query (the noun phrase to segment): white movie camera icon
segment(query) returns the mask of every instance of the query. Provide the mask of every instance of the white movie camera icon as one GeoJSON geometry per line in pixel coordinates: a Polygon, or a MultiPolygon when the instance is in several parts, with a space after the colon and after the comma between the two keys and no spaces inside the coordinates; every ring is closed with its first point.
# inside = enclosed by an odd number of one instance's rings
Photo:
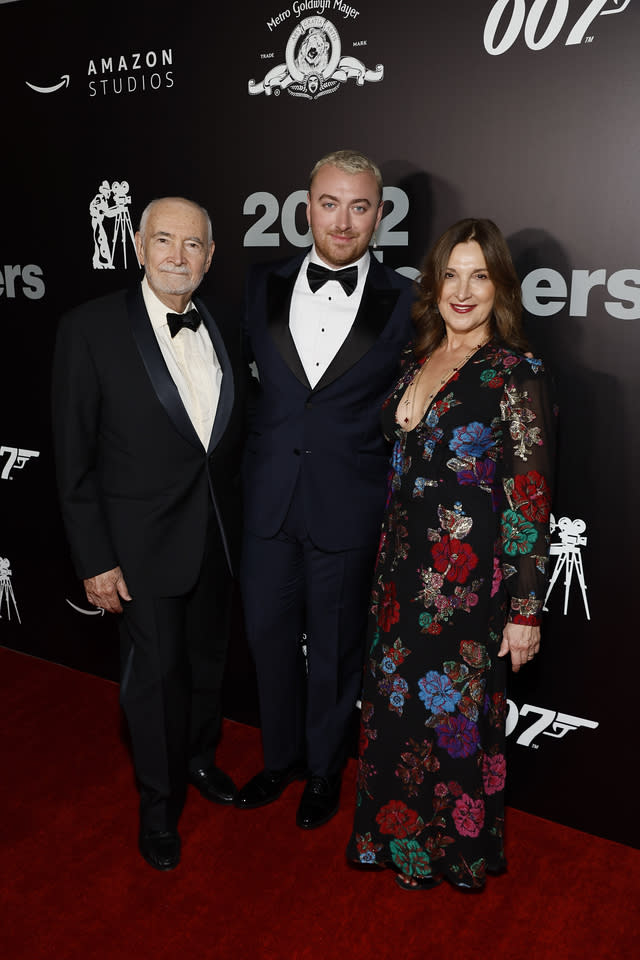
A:
{"type": "Polygon", "coordinates": [[[0,557],[0,620],[2,617],[2,611],[3,603],[6,603],[7,616],[10,621],[11,618],[11,610],[13,606],[19,624],[21,622],[11,582],[11,572],[10,561],[6,558],[0,557]]]}
{"type": "Polygon", "coordinates": [[[552,533],[559,531],[559,542],[550,544],[550,555],[555,556],[556,560],[542,610],[548,611],[547,602],[554,586],[564,568],[565,573],[564,582],[565,586],[564,609],[564,614],[567,615],[570,587],[575,570],[582,594],[586,617],[590,619],[581,553],[581,547],[587,545],[587,538],[581,535],[586,531],[586,523],[581,519],[572,520],[567,517],[562,517],[557,523],[552,513],[550,520],[550,528],[552,533]]]}

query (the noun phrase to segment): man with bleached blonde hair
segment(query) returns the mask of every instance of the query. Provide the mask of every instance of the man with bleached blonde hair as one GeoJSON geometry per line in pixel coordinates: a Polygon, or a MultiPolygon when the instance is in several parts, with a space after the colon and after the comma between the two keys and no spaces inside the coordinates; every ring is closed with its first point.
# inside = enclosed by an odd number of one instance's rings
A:
{"type": "Polygon", "coordinates": [[[235,806],[246,810],[274,801],[293,779],[307,780],[295,821],[301,829],[312,829],[325,823],[337,812],[348,729],[360,687],[367,604],[376,546],[384,504],[389,450],[379,428],[379,408],[397,373],[400,351],[410,338],[410,282],[378,262],[368,248],[382,215],[382,180],[377,165],[356,150],[341,150],[325,155],[312,169],[306,209],[314,244],[308,252],[286,262],[256,266],[249,277],[245,330],[250,355],[256,363],[260,386],[245,457],[246,515],[242,575],[246,630],[257,669],[265,767],[239,791],[235,806]],[[306,661],[300,648],[303,633],[306,637],[306,661]]]}

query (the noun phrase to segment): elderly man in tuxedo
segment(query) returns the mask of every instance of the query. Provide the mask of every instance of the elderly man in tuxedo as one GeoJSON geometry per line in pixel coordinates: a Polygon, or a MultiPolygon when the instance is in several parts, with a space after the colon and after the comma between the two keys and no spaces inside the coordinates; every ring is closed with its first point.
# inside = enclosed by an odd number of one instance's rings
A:
{"type": "Polygon", "coordinates": [[[379,424],[380,407],[397,374],[401,350],[410,338],[411,282],[378,262],[368,248],[382,215],[382,178],[376,165],[356,150],[342,150],[321,158],[311,173],[307,210],[313,241],[311,250],[289,261],[255,266],[248,282],[245,335],[260,381],[245,457],[246,514],[241,578],[248,640],[256,663],[265,767],[240,790],[235,802],[243,810],[272,802],[295,778],[307,780],[297,813],[297,826],[307,830],[325,823],[337,812],[349,724],[360,687],[366,614],[374,557],[384,505],[389,452],[379,424]],[[300,645],[306,633],[306,659],[300,645]]]}
{"type": "Polygon", "coordinates": [[[155,200],[145,209],[134,241],[145,276],[138,286],[82,305],[63,317],[58,333],[53,370],[53,416],[57,474],[64,521],[77,573],[83,580],[89,602],[118,616],[121,641],[121,702],[127,718],[140,797],[139,850],[146,861],[159,871],[173,869],[181,859],[178,823],[189,781],[212,802],[233,803],[236,791],[232,780],[214,764],[221,723],[221,686],[226,650],[230,579],[237,563],[244,391],[240,359],[240,324],[217,302],[210,307],[193,295],[210,265],[214,249],[208,212],[189,200],[173,197],[155,200]]]}

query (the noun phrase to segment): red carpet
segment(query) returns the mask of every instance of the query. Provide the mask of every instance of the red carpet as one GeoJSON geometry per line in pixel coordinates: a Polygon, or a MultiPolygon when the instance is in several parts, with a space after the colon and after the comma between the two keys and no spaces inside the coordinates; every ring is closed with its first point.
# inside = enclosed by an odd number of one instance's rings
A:
{"type": "MultiPolygon", "coordinates": [[[[485,893],[466,897],[447,886],[415,895],[396,889],[390,873],[364,873],[345,865],[344,854],[354,793],[354,762],[348,767],[340,813],[326,827],[304,834],[293,823],[302,784],[294,784],[277,803],[248,813],[209,804],[192,790],[182,819],[183,859],[176,872],[157,874],[143,862],[136,850],[136,800],[128,756],[120,736],[116,685],[0,647],[0,706],[3,740],[0,816],[0,958],[71,960],[150,958],[161,960],[334,960],[495,957],[523,960],[558,958],[627,960],[638,955],[640,871],[640,852],[509,809],[507,827],[508,875],[491,879],[485,893]]],[[[229,721],[219,753],[220,764],[241,783],[260,766],[259,732],[229,721]]]]}

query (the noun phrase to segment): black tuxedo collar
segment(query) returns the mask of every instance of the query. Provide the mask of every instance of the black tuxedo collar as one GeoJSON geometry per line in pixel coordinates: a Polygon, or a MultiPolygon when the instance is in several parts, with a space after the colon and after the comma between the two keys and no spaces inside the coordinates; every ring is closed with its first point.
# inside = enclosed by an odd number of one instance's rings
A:
{"type": "MultiPolygon", "coordinates": [[[[400,288],[394,288],[389,282],[386,273],[372,253],[362,298],[354,322],[348,335],[327,369],[313,390],[317,391],[327,386],[354,366],[377,341],[392,313],[400,294],[400,288]]],[[[307,254],[290,261],[267,278],[267,324],[271,335],[286,364],[299,381],[311,391],[310,385],[289,328],[289,317],[292,294],[300,267],[307,254]]]]}
{"type": "Polygon", "coordinates": [[[290,331],[289,320],[290,308],[292,295],[300,266],[305,256],[290,262],[282,269],[270,275],[267,282],[267,325],[270,333],[282,357],[289,368],[299,381],[309,390],[312,390],[290,331]]]}
{"type": "MultiPolygon", "coordinates": [[[[198,449],[203,451],[203,445],[184,406],[178,390],[168,370],[147,313],[140,284],[127,292],[127,305],[133,336],[150,380],[159,399],[177,430],[187,441],[198,449]]],[[[199,298],[194,297],[193,301],[208,331],[223,372],[220,397],[209,443],[208,452],[214,448],[228,423],[233,405],[234,383],[230,360],[220,333],[207,309],[199,298]]]]}
{"type": "Polygon", "coordinates": [[[219,398],[215,417],[207,450],[208,454],[215,449],[229,422],[232,412],[235,394],[235,385],[232,365],[225,345],[219,329],[204,303],[199,297],[194,297],[193,301],[207,329],[223,373],[219,398]]]}

